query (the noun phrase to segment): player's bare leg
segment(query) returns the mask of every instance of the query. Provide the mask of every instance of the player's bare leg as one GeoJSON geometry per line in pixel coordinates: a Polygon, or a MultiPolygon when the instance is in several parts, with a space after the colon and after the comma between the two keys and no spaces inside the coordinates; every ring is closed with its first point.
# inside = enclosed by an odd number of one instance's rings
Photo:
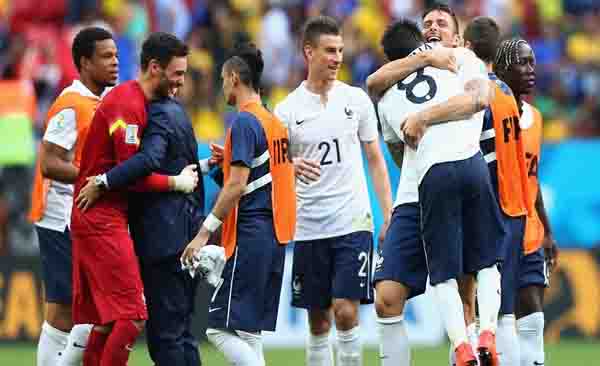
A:
{"type": "Polygon", "coordinates": [[[544,315],[543,310],[544,288],[541,286],[528,286],[519,290],[516,311],[519,340],[521,351],[521,366],[543,365],[545,361],[543,332],[544,330],[544,315]]]}
{"type": "Polygon", "coordinates": [[[359,301],[344,299],[333,299],[333,309],[337,332],[337,366],[358,366],[362,365],[362,348],[360,336],[360,329],[358,320],[359,306],[359,301]]]}
{"type": "Polygon", "coordinates": [[[410,293],[409,288],[398,282],[388,280],[384,280],[376,283],[376,290],[375,307],[377,315],[377,323],[380,349],[379,347],[380,366],[406,366],[410,365],[410,349],[406,330],[403,318],[403,313],[404,307],[410,293]]]}
{"type": "Polygon", "coordinates": [[[332,309],[312,309],[308,311],[308,317],[310,330],[307,342],[307,347],[306,362],[307,366],[333,366],[333,351],[329,336],[333,318],[332,309]]]}

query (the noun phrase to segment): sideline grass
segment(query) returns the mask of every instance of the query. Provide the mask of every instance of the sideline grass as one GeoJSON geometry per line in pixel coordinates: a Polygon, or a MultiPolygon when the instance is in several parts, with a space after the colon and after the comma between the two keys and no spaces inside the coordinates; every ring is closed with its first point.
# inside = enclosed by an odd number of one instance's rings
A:
{"type": "MultiPolygon", "coordinates": [[[[546,366],[593,365],[600,365],[600,342],[585,342],[563,341],[559,343],[546,346],[546,366]]],[[[23,343],[0,345],[0,366],[35,366],[35,345],[23,343]]],[[[448,346],[429,348],[416,348],[412,354],[412,365],[419,366],[448,366],[448,346]]],[[[292,349],[276,348],[266,350],[266,365],[299,366],[304,365],[304,351],[300,349],[292,349]]],[[[218,351],[208,344],[202,344],[201,351],[204,366],[227,366],[223,357],[218,351]]],[[[152,362],[148,356],[144,344],[139,341],[129,361],[129,366],[152,366],[152,362]]],[[[375,366],[379,365],[377,350],[372,348],[365,350],[364,359],[364,366],[375,366]]]]}

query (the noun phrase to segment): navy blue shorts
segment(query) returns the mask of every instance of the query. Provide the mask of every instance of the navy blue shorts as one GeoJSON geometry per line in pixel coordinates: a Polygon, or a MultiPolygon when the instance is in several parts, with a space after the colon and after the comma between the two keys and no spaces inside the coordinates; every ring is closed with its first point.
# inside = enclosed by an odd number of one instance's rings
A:
{"type": "Polygon", "coordinates": [[[451,279],[456,279],[463,273],[475,273],[498,262],[501,246],[505,235],[500,210],[494,194],[487,166],[480,152],[473,157],[463,160],[436,164],[429,169],[419,186],[419,199],[421,207],[421,221],[431,285],[435,285],[451,279]]]}
{"type": "Polygon", "coordinates": [[[375,264],[374,284],[380,281],[389,280],[403,284],[410,289],[409,298],[423,294],[426,290],[427,272],[427,264],[421,235],[419,203],[406,203],[398,206],[394,209],[389,227],[387,231],[383,245],[375,264]]]}
{"type": "Polygon", "coordinates": [[[50,303],[67,304],[72,304],[72,251],[70,234],[68,228],[61,232],[40,227],[36,225],[35,228],[38,236],[43,279],[45,290],[45,301],[50,303]]]}
{"type": "Polygon", "coordinates": [[[285,259],[285,246],[279,244],[276,239],[272,224],[259,228],[240,230],[240,224],[238,221],[238,240],[235,252],[227,261],[222,275],[223,281],[214,291],[208,310],[208,328],[238,330],[249,332],[275,331],[281,291],[285,259]]]}
{"type": "Polygon", "coordinates": [[[292,306],[307,309],[326,309],[330,307],[333,298],[356,300],[364,304],[373,303],[373,291],[371,274],[373,247],[373,233],[366,231],[360,231],[345,235],[331,238],[295,242],[292,273],[292,306]]]}
{"type": "Polygon", "coordinates": [[[544,250],[541,246],[538,250],[527,255],[522,255],[520,260],[518,286],[519,289],[531,286],[536,286],[545,287],[549,285],[549,275],[545,260],[544,250]]]}
{"type": "Polygon", "coordinates": [[[501,301],[500,314],[514,314],[516,297],[518,288],[519,274],[519,269],[522,253],[522,245],[524,236],[525,224],[525,216],[511,217],[503,214],[504,218],[504,225],[507,232],[503,246],[503,260],[500,267],[501,279],[501,301]]]}

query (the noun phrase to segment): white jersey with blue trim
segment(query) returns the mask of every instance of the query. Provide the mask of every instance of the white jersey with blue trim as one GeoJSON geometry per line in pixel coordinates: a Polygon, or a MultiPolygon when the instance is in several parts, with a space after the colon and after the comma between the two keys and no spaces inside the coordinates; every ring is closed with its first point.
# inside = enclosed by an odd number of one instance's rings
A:
{"type": "MultiPolygon", "coordinates": [[[[484,63],[471,51],[464,48],[456,48],[454,51],[458,68],[457,73],[430,67],[426,67],[415,72],[392,87],[401,94],[393,98],[394,120],[403,121],[410,115],[447,101],[451,97],[464,93],[465,86],[469,81],[479,79],[488,82],[488,77],[484,63]]],[[[419,143],[416,153],[418,182],[419,184],[431,166],[438,163],[463,160],[471,157],[480,151],[479,142],[483,120],[483,111],[475,114],[469,119],[447,123],[439,124],[429,127],[419,143]]],[[[415,54],[437,46],[433,44],[425,44],[412,52],[415,54]]]]}
{"type": "Polygon", "coordinates": [[[375,141],[378,137],[377,121],[373,105],[367,94],[361,89],[336,81],[328,93],[326,105],[322,102],[320,96],[309,91],[304,82],[284,99],[275,109],[275,115],[289,128],[290,150],[293,157],[300,157],[319,162],[321,167],[321,174],[318,181],[307,184],[297,180],[297,223],[295,240],[314,240],[344,235],[359,231],[373,231],[373,222],[362,157],[361,142],[375,141]]]}

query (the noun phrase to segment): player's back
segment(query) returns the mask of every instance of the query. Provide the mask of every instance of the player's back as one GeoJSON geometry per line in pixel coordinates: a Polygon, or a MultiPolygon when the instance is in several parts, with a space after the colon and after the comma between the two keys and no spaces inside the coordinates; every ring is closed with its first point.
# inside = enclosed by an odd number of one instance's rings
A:
{"type": "MultiPolygon", "coordinates": [[[[384,139],[387,143],[393,143],[398,140],[403,140],[404,138],[401,126],[405,119],[404,115],[398,112],[397,104],[406,102],[406,95],[405,91],[393,86],[385,92],[378,104],[378,114],[382,128],[382,132],[384,139]]],[[[403,153],[402,164],[400,171],[400,178],[398,184],[395,201],[393,206],[396,207],[402,204],[414,202],[418,202],[418,174],[416,168],[417,158],[415,150],[405,144],[403,153]]]]}
{"type": "MultiPolygon", "coordinates": [[[[405,118],[410,115],[446,101],[450,98],[465,93],[465,83],[471,80],[479,78],[487,81],[484,63],[470,51],[462,48],[454,50],[458,66],[458,73],[453,73],[449,71],[428,67],[419,70],[398,83],[393,87],[405,93],[404,98],[399,98],[394,103],[399,113],[405,118]]],[[[462,160],[469,158],[479,152],[479,138],[481,133],[483,113],[475,113],[470,119],[431,126],[426,132],[419,143],[417,153],[419,182],[430,167],[437,163],[462,160]]],[[[412,53],[418,53],[432,47],[427,43],[412,53]]]]}
{"type": "MultiPolygon", "coordinates": [[[[142,90],[137,81],[131,81],[119,85],[106,95],[98,107],[92,120],[82,155],[79,175],[75,185],[74,198],[87,181],[87,177],[94,176],[105,173],[122,161],[124,156],[133,154],[137,151],[140,140],[141,130],[147,124],[146,107],[146,100],[142,90]]],[[[127,199],[125,191],[109,191],[88,210],[85,215],[81,215],[75,204],[73,208],[73,226],[77,227],[80,223],[89,230],[100,229],[105,229],[108,221],[117,224],[119,228],[127,230],[127,199]]]]}

